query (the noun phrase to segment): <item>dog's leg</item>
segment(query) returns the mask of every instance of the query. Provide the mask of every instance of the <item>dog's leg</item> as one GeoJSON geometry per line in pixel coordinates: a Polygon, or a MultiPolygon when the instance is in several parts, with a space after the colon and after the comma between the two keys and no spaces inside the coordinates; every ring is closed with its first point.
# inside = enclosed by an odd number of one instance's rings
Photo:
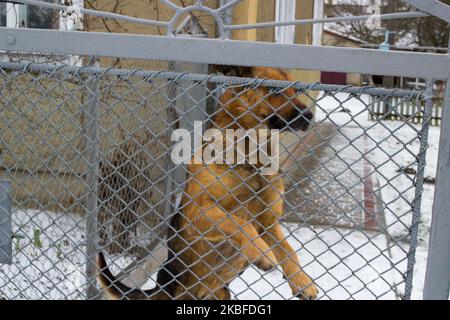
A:
{"type": "Polygon", "coordinates": [[[317,299],[318,291],[311,278],[302,271],[298,257],[296,253],[287,240],[279,224],[269,228],[263,236],[263,238],[271,247],[283,270],[284,276],[288,281],[292,290],[293,294],[301,299],[317,299]]]}
{"type": "Polygon", "coordinates": [[[231,294],[227,286],[214,291],[212,294],[212,298],[210,299],[217,300],[231,300],[231,294]]]}
{"type": "Polygon", "coordinates": [[[279,176],[273,176],[270,186],[263,195],[263,200],[267,210],[257,219],[265,228],[263,231],[263,239],[272,249],[283,270],[284,276],[288,281],[294,295],[302,299],[317,299],[318,291],[310,277],[303,272],[298,257],[296,253],[287,240],[278,221],[284,214],[283,201],[282,196],[284,193],[284,180],[279,176]]]}
{"type": "Polygon", "coordinates": [[[186,211],[196,210],[200,212],[190,212],[189,216],[195,217],[192,221],[198,230],[202,232],[204,239],[214,242],[222,242],[225,238],[229,238],[232,242],[243,254],[250,263],[254,263],[260,268],[264,270],[272,270],[278,263],[271,249],[258,233],[254,226],[249,222],[242,218],[232,215],[228,215],[214,204],[209,202],[202,204],[201,208],[192,206],[186,211]]]}

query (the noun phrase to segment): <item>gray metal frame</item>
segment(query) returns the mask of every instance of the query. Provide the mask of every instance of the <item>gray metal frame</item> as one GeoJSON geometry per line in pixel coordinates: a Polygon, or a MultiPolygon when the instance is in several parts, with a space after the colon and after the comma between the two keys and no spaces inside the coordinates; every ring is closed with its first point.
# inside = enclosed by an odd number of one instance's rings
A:
{"type": "MultiPolygon", "coordinates": [[[[198,1],[195,6],[181,9],[168,0],[162,0],[165,4],[171,7],[177,12],[170,22],[153,21],[108,14],[104,17],[157,26],[167,27],[169,36],[151,36],[82,32],[68,32],[45,30],[31,30],[0,28],[0,49],[7,51],[19,51],[58,54],[71,54],[157,60],[158,59],[199,63],[222,64],[253,66],[267,66],[299,69],[415,77],[433,80],[446,80],[447,86],[443,114],[439,158],[428,263],[424,297],[428,299],[448,299],[450,284],[450,202],[448,196],[450,186],[450,55],[403,52],[383,52],[375,50],[297,45],[284,45],[269,43],[253,43],[220,39],[205,39],[174,37],[172,33],[174,23],[181,14],[195,10],[201,10],[215,16],[222,38],[229,30],[271,27],[282,24],[275,23],[243,26],[234,26],[226,24],[220,17],[241,0],[230,1],[216,10],[206,9],[202,1],[198,1]]],[[[450,7],[436,0],[404,0],[421,11],[401,15],[385,16],[384,19],[421,17],[432,15],[450,23],[450,7]]],[[[289,21],[288,24],[323,23],[333,20],[289,21]]],[[[16,1],[47,7],[56,6],[35,1],[16,1]]],[[[412,233],[418,222],[418,207],[415,209],[412,233]]],[[[83,13],[101,16],[101,13],[90,11],[83,9],[83,13]]],[[[410,261],[409,268],[413,267],[415,261],[410,261]]],[[[95,152],[90,159],[95,163],[95,152]]],[[[68,10],[64,5],[58,8],[68,10]]],[[[362,19],[368,17],[356,17],[362,19]]]]}
{"type": "Polygon", "coordinates": [[[445,98],[442,117],[438,164],[436,174],[436,185],[430,238],[424,292],[424,299],[441,299],[446,300],[449,298],[450,284],[450,204],[449,196],[450,188],[450,83],[447,79],[445,98]]]}
{"type": "Polygon", "coordinates": [[[72,54],[94,56],[105,56],[138,59],[180,61],[198,63],[221,64],[251,66],[267,66],[283,68],[386,75],[395,76],[403,76],[444,80],[449,78],[450,62],[447,56],[439,54],[400,52],[393,51],[385,52],[375,50],[319,46],[299,45],[284,45],[271,43],[189,38],[181,37],[154,36],[85,32],[72,32],[48,30],[33,30],[0,28],[0,49],[13,51],[38,52],[63,55],[72,54]],[[282,56],[284,59],[274,59],[273,56],[282,56]]]}
{"type": "MultiPolygon", "coordinates": [[[[176,12],[169,21],[163,21],[130,17],[125,15],[82,8],[76,8],[80,13],[103,18],[120,20],[132,23],[161,27],[167,29],[167,35],[176,35],[175,28],[178,19],[185,14],[194,11],[202,11],[212,16],[215,20],[218,26],[220,38],[229,38],[231,30],[243,30],[263,28],[272,28],[278,26],[332,23],[350,21],[364,21],[370,18],[370,15],[346,17],[338,17],[314,19],[307,19],[277,22],[272,21],[259,23],[239,25],[234,23],[228,18],[233,9],[241,0],[221,0],[218,9],[211,9],[204,5],[204,0],[198,0],[194,5],[183,7],[177,5],[168,0],[159,0],[164,4],[176,12]]],[[[423,4],[423,11],[416,11],[382,14],[378,17],[382,20],[387,20],[425,17],[437,12],[439,12],[441,19],[445,20],[445,16],[448,14],[441,3],[439,9],[433,8],[428,4],[423,4]]],[[[24,4],[37,6],[49,9],[62,10],[69,12],[76,10],[72,6],[68,6],[59,4],[47,3],[41,1],[31,0],[18,0],[14,2],[24,4]]],[[[421,3],[423,1],[413,1],[421,3]]]]}
{"type": "Polygon", "coordinates": [[[424,12],[441,19],[446,22],[450,23],[450,10],[449,6],[437,0],[402,0],[424,12]]]}
{"type": "MultiPolygon", "coordinates": [[[[87,246],[86,251],[87,255],[86,272],[87,287],[86,292],[87,299],[95,299],[98,295],[98,290],[95,284],[95,280],[97,272],[96,262],[98,249],[97,247],[98,241],[98,231],[97,227],[98,215],[98,201],[97,197],[98,191],[99,157],[99,145],[98,140],[99,122],[98,118],[99,100],[99,87],[98,80],[94,74],[88,78],[87,85],[87,99],[86,112],[87,118],[85,132],[86,130],[86,137],[88,168],[86,178],[86,184],[88,187],[88,196],[86,202],[86,210],[87,217],[86,230],[87,246]]],[[[99,65],[95,58],[90,58],[89,66],[98,67],[99,65]]]]}
{"type": "Polygon", "coordinates": [[[10,190],[11,192],[11,182],[4,180],[0,180],[0,264],[12,264],[12,237],[13,235],[12,230],[11,207],[10,190]]]}

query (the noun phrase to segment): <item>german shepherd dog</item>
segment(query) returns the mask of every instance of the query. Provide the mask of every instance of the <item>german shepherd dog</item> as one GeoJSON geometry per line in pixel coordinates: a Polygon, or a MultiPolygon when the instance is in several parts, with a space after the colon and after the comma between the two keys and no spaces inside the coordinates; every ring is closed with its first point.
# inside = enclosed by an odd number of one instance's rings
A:
{"type": "MultiPolygon", "coordinates": [[[[156,287],[150,290],[132,289],[119,282],[108,268],[104,256],[100,253],[98,259],[98,266],[100,270],[99,281],[109,297],[113,298],[162,300],[167,299],[232,299],[228,285],[252,263],[266,272],[280,265],[294,295],[301,299],[317,299],[318,291],[312,280],[303,271],[296,253],[288,242],[278,221],[283,215],[283,205],[284,183],[281,173],[263,176],[258,172],[258,165],[240,164],[231,166],[227,164],[189,164],[188,169],[189,176],[179,211],[172,219],[168,239],[169,257],[157,274],[156,287]]],[[[306,130],[314,115],[297,99],[295,90],[291,88],[284,89],[282,93],[277,93],[267,87],[261,86],[257,88],[231,88],[224,92],[220,100],[222,107],[213,118],[213,126],[219,130],[260,128],[286,130],[306,130]]],[[[284,70],[265,67],[245,67],[217,66],[216,68],[225,75],[255,78],[292,81],[291,75],[284,70]]]]}

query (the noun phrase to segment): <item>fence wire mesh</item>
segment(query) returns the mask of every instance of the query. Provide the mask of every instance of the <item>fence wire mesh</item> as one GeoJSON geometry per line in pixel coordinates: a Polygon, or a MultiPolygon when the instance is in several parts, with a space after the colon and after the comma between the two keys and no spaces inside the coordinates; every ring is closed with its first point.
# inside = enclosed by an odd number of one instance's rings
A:
{"type": "MultiPolygon", "coordinates": [[[[428,97],[423,92],[295,83],[284,70],[264,68],[219,68],[225,75],[215,75],[75,66],[20,62],[0,62],[0,178],[12,181],[13,264],[0,266],[0,299],[68,299],[101,298],[104,291],[118,298],[189,299],[292,299],[296,297],[328,299],[375,299],[408,298],[410,294],[419,219],[424,165],[431,106],[422,102],[428,97]],[[199,128],[194,121],[201,121],[200,129],[217,128],[216,139],[225,139],[226,129],[280,129],[279,168],[275,174],[263,175],[261,157],[255,164],[177,164],[173,162],[174,130],[184,128],[193,145],[199,128]],[[388,101],[388,117],[402,104],[414,105],[413,114],[397,114],[396,121],[369,120],[370,112],[376,104],[388,101]],[[103,292],[95,278],[102,273],[103,292]],[[410,120],[418,117],[423,120],[421,125],[410,120]]],[[[201,140],[203,151],[211,144],[201,140]]],[[[247,136],[246,147],[252,142],[247,136]]]]}

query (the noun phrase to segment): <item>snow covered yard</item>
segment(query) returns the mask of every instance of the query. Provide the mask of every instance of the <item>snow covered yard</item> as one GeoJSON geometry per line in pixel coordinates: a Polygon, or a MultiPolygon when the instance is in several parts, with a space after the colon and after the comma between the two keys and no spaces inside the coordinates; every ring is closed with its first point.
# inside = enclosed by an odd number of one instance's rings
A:
{"type": "MultiPolygon", "coordinates": [[[[414,162],[419,149],[417,135],[420,125],[407,125],[399,121],[387,121],[377,122],[369,121],[366,108],[368,96],[361,96],[361,100],[353,98],[347,100],[349,94],[339,93],[334,97],[326,96],[317,102],[321,109],[317,111],[317,121],[330,121],[340,127],[338,131],[339,138],[331,142],[338,156],[345,162],[356,164],[361,153],[375,170],[380,182],[388,235],[361,229],[349,229],[326,226],[302,225],[286,223],[284,227],[291,243],[298,252],[307,273],[315,279],[320,291],[321,299],[397,299],[396,291],[401,294],[405,288],[401,274],[406,268],[406,253],[409,248],[408,230],[412,218],[410,202],[415,198],[412,177],[398,170],[414,162]],[[342,112],[342,107],[348,109],[350,113],[342,112]]],[[[14,258],[12,266],[0,266],[0,298],[63,299],[84,299],[85,257],[84,220],[77,216],[34,210],[16,209],[13,214],[14,231],[26,237],[14,240],[14,258]]],[[[232,283],[230,288],[234,296],[240,299],[292,299],[290,289],[279,269],[263,274],[258,270],[250,268],[232,283]]],[[[424,184],[424,190],[414,280],[413,299],[420,299],[422,295],[434,188],[434,184],[424,184]]],[[[438,149],[439,129],[431,126],[425,176],[435,177],[436,163],[438,149]]]]}
{"type": "Polygon", "coordinates": [[[84,274],[85,266],[84,223],[79,217],[70,215],[34,210],[13,210],[13,231],[25,238],[13,240],[13,262],[12,266],[0,265],[0,298],[15,299],[81,299],[84,295],[84,274]]]}
{"type": "MultiPolygon", "coordinates": [[[[14,229],[18,228],[27,238],[15,243],[13,266],[0,266],[0,296],[9,299],[83,299],[85,279],[84,274],[85,267],[84,224],[80,218],[71,216],[28,210],[14,212],[17,222],[14,229]]],[[[364,244],[355,252],[354,244],[366,242],[369,236],[361,232],[319,227],[299,228],[297,224],[285,224],[286,234],[290,234],[289,241],[298,252],[306,270],[316,280],[323,299],[345,299],[349,298],[374,299],[378,294],[382,298],[396,298],[389,290],[392,278],[389,261],[385,254],[380,255],[379,248],[385,248],[385,238],[381,236],[372,237],[373,244],[364,244]],[[376,260],[377,270],[365,267],[366,260],[376,260]],[[367,288],[371,289],[376,294],[368,293],[367,288]]],[[[249,268],[242,276],[233,282],[230,288],[234,296],[241,299],[292,299],[291,292],[279,269],[266,273],[254,268],[249,268]]],[[[114,262],[119,265],[126,266],[124,259],[114,262]]],[[[155,283],[150,280],[144,287],[152,287],[155,283]]]]}
{"type": "MultiPolygon", "coordinates": [[[[13,266],[0,266],[0,296],[9,299],[83,299],[85,278],[84,273],[85,268],[84,225],[78,218],[33,211],[17,211],[15,215],[23,217],[22,222],[28,223],[20,229],[32,242],[23,240],[16,244],[13,266]],[[40,227],[43,230],[38,237],[36,234],[40,227]],[[33,217],[29,221],[28,214],[33,217]]],[[[380,249],[386,250],[386,238],[380,234],[375,236],[359,231],[319,227],[305,227],[299,228],[297,224],[286,224],[284,228],[289,235],[289,241],[298,252],[305,269],[315,280],[320,289],[322,299],[372,299],[376,298],[387,299],[395,299],[395,294],[391,289],[396,273],[390,269],[390,257],[386,251],[380,253],[380,249]],[[371,243],[367,242],[370,237],[371,243]]],[[[230,288],[234,296],[241,299],[292,299],[291,291],[279,269],[266,273],[254,268],[249,268],[244,274],[232,283],[230,288]]],[[[145,287],[150,289],[155,283],[150,280],[145,287]]],[[[124,261],[114,261],[120,265],[125,266],[124,261]]]]}
{"type": "MultiPolygon", "coordinates": [[[[349,99],[349,94],[339,93],[333,96],[322,96],[322,100],[319,100],[318,121],[330,121],[341,127],[339,134],[352,141],[352,145],[359,145],[364,156],[373,166],[380,181],[382,199],[385,207],[386,226],[389,235],[395,243],[391,251],[393,261],[402,261],[399,266],[405,271],[406,267],[405,254],[409,248],[409,240],[408,231],[412,220],[411,203],[416,195],[413,186],[413,176],[398,171],[413,164],[419,151],[420,142],[417,137],[422,125],[406,123],[401,121],[382,121],[376,122],[368,120],[368,112],[369,96],[363,95],[358,99],[349,99]],[[342,112],[342,107],[351,112],[342,112]]],[[[424,281],[434,193],[434,184],[424,183],[423,190],[416,260],[414,272],[412,299],[422,299],[424,281]]],[[[428,146],[424,177],[436,178],[436,171],[440,131],[439,127],[429,127],[428,146]]],[[[412,169],[418,169],[412,165],[412,169]]],[[[404,287],[399,288],[402,292],[404,287]]]]}

